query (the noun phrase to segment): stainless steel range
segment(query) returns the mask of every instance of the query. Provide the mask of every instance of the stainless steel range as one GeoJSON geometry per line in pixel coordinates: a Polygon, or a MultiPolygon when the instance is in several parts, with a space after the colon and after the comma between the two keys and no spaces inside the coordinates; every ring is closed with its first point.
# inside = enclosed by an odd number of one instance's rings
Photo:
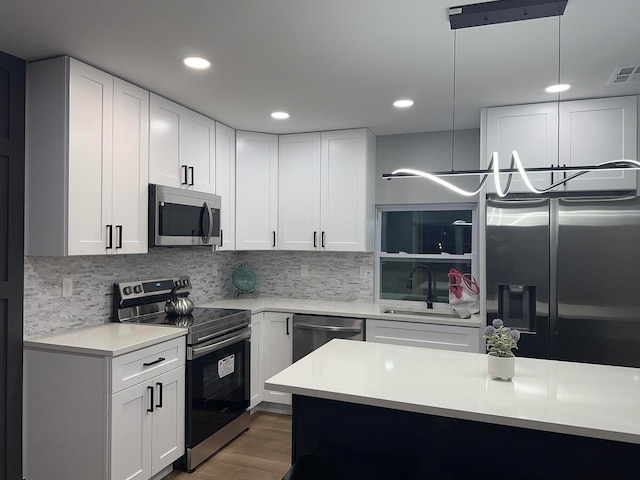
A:
{"type": "Polygon", "coordinates": [[[191,471],[210,456],[249,427],[250,345],[250,310],[207,308],[196,307],[190,314],[178,316],[165,314],[165,306],[173,295],[187,296],[192,289],[190,278],[186,276],[114,283],[113,321],[187,328],[186,397],[185,427],[186,435],[186,454],[175,463],[176,467],[191,471]]]}

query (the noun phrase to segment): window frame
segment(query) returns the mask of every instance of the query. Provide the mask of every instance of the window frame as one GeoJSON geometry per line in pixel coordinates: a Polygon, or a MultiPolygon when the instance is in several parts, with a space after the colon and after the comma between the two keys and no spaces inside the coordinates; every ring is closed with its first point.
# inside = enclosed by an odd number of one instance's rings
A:
{"type": "MultiPolygon", "coordinates": [[[[403,306],[413,308],[425,306],[425,301],[380,299],[381,275],[380,261],[384,258],[395,258],[425,260],[441,260],[445,259],[458,260],[468,260],[471,265],[471,274],[478,279],[478,266],[477,257],[479,234],[479,224],[478,205],[474,203],[449,203],[445,204],[418,204],[396,205],[376,205],[374,265],[374,303],[399,307],[403,306]],[[471,253],[465,254],[447,254],[445,258],[442,254],[406,254],[381,252],[382,234],[382,212],[419,211],[449,211],[451,210],[470,210],[472,217],[471,253]]],[[[448,304],[440,302],[434,302],[434,308],[441,308],[448,304]]]]}

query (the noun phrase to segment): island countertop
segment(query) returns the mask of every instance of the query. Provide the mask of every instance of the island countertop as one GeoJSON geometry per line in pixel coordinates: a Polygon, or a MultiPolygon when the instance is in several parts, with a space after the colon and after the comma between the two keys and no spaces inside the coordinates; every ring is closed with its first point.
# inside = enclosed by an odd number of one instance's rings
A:
{"type": "Polygon", "coordinates": [[[490,379],[487,373],[487,359],[485,354],[458,352],[343,340],[333,340],[266,381],[265,388],[311,397],[516,427],[640,444],[640,369],[632,368],[523,358],[517,357],[515,378],[509,382],[490,379]]]}

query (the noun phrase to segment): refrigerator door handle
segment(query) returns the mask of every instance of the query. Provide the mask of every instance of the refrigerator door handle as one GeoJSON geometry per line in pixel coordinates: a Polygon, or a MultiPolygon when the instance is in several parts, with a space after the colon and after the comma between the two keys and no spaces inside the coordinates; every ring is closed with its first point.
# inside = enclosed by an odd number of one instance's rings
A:
{"type": "Polygon", "coordinates": [[[488,201],[490,204],[501,205],[505,205],[505,206],[518,204],[519,205],[523,204],[532,205],[543,204],[549,200],[546,198],[528,199],[517,198],[519,199],[509,199],[493,198],[489,198],[488,201]]]}
{"type": "Polygon", "coordinates": [[[567,204],[572,203],[581,203],[592,202],[596,200],[599,202],[612,202],[633,200],[637,197],[631,194],[632,195],[616,196],[591,196],[569,197],[561,197],[562,202],[567,204]]]}

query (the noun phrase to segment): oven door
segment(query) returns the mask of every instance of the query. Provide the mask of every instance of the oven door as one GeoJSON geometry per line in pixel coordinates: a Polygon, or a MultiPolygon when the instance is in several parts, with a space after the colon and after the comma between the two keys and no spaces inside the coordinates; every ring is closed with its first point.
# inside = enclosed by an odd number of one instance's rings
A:
{"type": "Polygon", "coordinates": [[[186,440],[187,448],[193,448],[246,411],[249,406],[250,368],[250,329],[246,328],[223,336],[208,342],[190,347],[188,351],[187,371],[186,424],[186,440]]]}

